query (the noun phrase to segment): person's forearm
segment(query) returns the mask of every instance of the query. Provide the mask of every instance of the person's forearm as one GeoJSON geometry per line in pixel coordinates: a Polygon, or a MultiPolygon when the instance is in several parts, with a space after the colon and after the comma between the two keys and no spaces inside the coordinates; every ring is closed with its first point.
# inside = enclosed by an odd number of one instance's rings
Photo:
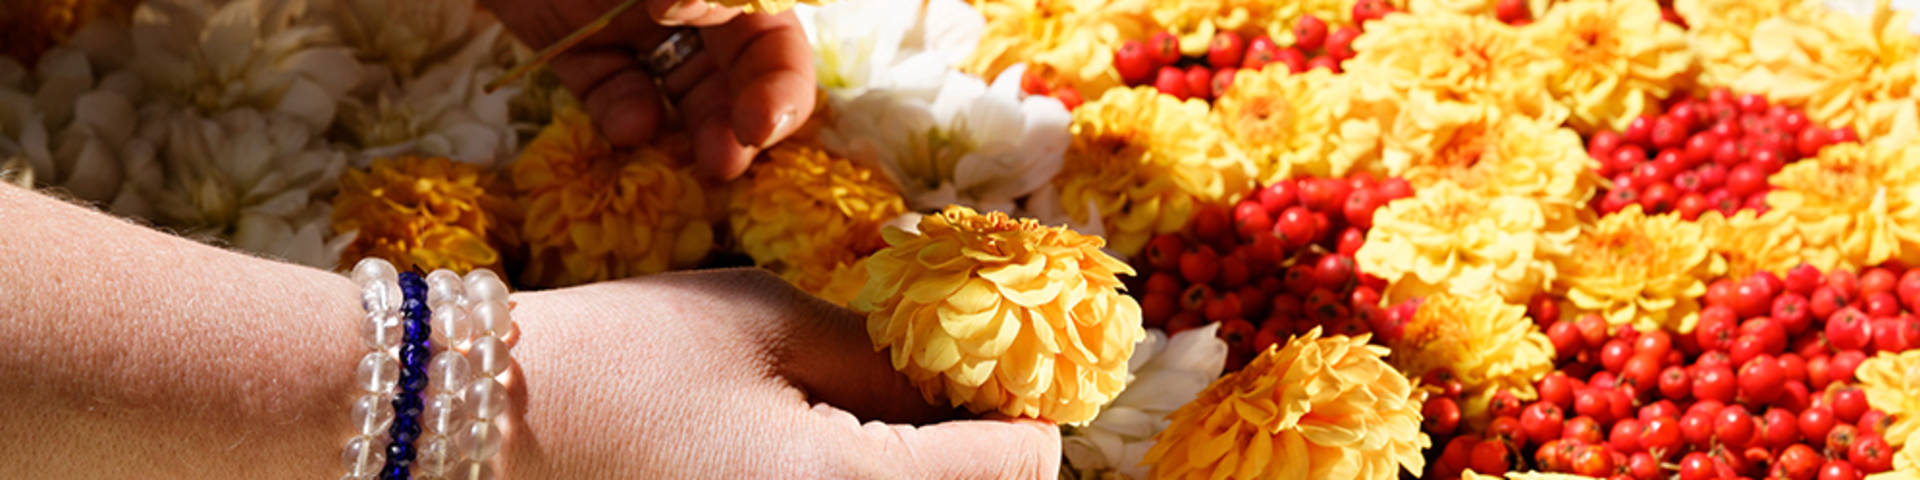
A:
{"type": "Polygon", "coordinates": [[[304,478],[339,474],[339,448],[350,434],[348,416],[355,362],[366,351],[358,339],[359,298],[351,282],[337,274],[249,257],[163,234],[12,186],[0,185],[0,471],[21,478],[304,478]]]}

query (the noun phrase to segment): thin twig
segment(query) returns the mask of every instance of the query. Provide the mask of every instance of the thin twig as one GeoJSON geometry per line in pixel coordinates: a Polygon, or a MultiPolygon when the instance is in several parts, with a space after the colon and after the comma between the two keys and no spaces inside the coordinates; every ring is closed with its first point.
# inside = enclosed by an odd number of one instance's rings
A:
{"type": "Polygon", "coordinates": [[[625,0],[591,22],[582,26],[562,39],[540,50],[532,60],[515,67],[504,75],[493,80],[485,86],[485,91],[490,93],[507,84],[515,81],[532,71],[547,64],[555,57],[600,31],[610,24],[613,19],[638,4],[640,0],[625,0]]]}

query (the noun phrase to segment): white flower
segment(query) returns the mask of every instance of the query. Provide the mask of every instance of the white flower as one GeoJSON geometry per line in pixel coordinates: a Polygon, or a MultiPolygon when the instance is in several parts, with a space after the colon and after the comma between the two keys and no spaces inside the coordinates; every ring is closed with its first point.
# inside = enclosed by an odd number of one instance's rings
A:
{"type": "Polygon", "coordinates": [[[892,89],[872,89],[835,111],[833,123],[821,135],[828,148],[880,167],[901,186],[911,208],[925,210],[960,204],[984,211],[1018,212],[1018,200],[1046,187],[1061,167],[1064,152],[1071,140],[1068,127],[1072,117],[1056,99],[1022,94],[1018,88],[1022,67],[1008,68],[991,86],[974,77],[950,69],[932,99],[892,89]]]}
{"type": "Polygon", "coordinates": [[[410,154],[448,157],[460,161],[493,167],[512,157],[517,145],[517,138],[510,122],[510,102],[518,92],[517,87],[507,87],[488,93],[483,86],[504,70],[491,62],[494,42],[503,32],[497,24],[480,33],[463,49],[445,61],[434,64],[402,86],[385,85],[367,101],[351,97],[343,103],[338,122],[362,151],[358,163],[363,164],[376,157],[410,154]]]}
{"type": "Polygon", "coordinates": [[[1216,337],[1217,323],[1179,333],[1170,339],[1160,330],[1149,328],[1147,337],[1137,345],[1129,366],[1132,377],[1126,388],[1086,426],[1066,428],[1063,434],[1063,453],[1068,467],[1082,478],[1147,478],[1148,468],[1140,463],[1153,443],[1153,436],[1168,426],[1167,415],[1192,400],[1223,372],[1228,346],[1216,337]]]}
{"type": "Polygon", "coordinates": [[[127,73],[103,74],[101,65],[80,49],[64,46],[48,50],[31,73],[9,58],[0,57],[0,160],[19,159],[34,172],[34,179],[41,185],[62,190],[78,198],[107,205],[126,193],[122,176],[128,159],[151,158],[155,148],[147,141],[134,137],[139,120],[134,110],[142,89],[139,81],[127,73]]]}
{"type": "Polygon", "coordinates": [[[134,56],[130,65],[157,94],[208,113],[243,107],[293,116],[316,130],[325,128],[332,122],[339,99],[361,78],[360,66],[349,49],[339,43],[332,30],[309,16],[304,0],[234,0],[226,3],[209,0],[148,0],[135,10],[132,31],[134,56]]]}
{"type": "Polygon", "coordinates": [[[473,0],[333,0],[321,3],[322,8],[332,7],[326,14],[343,41],[362,60],[369,64],[370,75],[407,79],[419,74],[444,58],[463,55],[462,51],[471,48],[477,43],[486,45],[495,53],[505,53],[505,47],[498,35],[485,33],[499,22],[480,9],[473,0]]]}
{"type": "Polygon", "coordinates": [[[843,0],[824,6],[797,5],[795,10],[814,48],[818,83],[838,100],[855,97],[872,88],[891,88],[929,94],[942,81],[943,73],[970,55],[984,32],[985,19],[979,12],[961,0],[930,0],[924,3],[889,0],[843,0]]]}

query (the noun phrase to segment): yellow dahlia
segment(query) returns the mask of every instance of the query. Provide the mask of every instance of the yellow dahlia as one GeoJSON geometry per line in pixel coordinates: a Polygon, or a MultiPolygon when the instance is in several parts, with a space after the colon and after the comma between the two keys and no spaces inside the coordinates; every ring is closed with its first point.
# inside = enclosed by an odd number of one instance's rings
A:
{"type": "Polygon", "coordinates": [[[1920,348],[1899,353],[1882,352],[1859,365],[1856,374],[1871,406],[1889,415],[1895,421],[1882,434],[1890,444],[1897,447],[1908,443],[1909,436],[1920,430],[1920,397],[1915,394],[1920,391],[1920,348]]]}
{"type": "Polygon", "coordinates": [[[1391,303],[1448,292],[1464,295],[1492,293],[1515,303],[1526,301],[1555,277],[1553,258],[1563,254],[1576,231],[1572,227],[1552,228],[1537,201],[1517,196],[1483,194],[1467,190],[1452,182],[1444,180],[1416,190],[1415,196],[1389,203],[1376,212],[1365,243],[1355,255],[1359,269],[1390,282],[1385,294],[1391,303]]]}
{"type": "Polygon", "coordinates": [[[1797,17],[1775,17],[1758,22],[1748,43],[1755,63],[1732,81],[1735,89],[1762,93],[1776,103],[1805,108],[1809,117],[1817,123],[1832,126],[1852,125],[1865,138],[1873,138],[1897,131],[1913,132],[1920,112],[1915,105],[1920,99],[1920,37],[1906,29],[1912,14],[1892,11],[1883,0],[1868,19],[1835,12],[1797,17]]]}
{"type": "Polygon", "coordinates": [[[1508,303],[1499,297],[1483,294],[1466,295],[1443,293],[1425,298],[1406,325],[1402,337],[1390,345],[1394,352],[1389,361],[1409,377],[1421,378],[1433,371],[1451,372],[1463,385],[1465,416],[1477,422],[1487,420],[1488,403],[1496,392],[1506,390],[1525,401],[1537,397],[1532,385],[1554,368],[1555,351],[1549,340],[1526,314],[1526,307],[1508,303]]]}
{"type": "Polygon", "coordinates": [[[888,246],[868,259],[869,279],[851,305],[868,314],[867,329],[876,350],[889,350],[893,368],[906,374],[930,402],[943,402],[975,411],[1044,419],[1062,423],[1086,422],[1125,387],[1128,380],[1128,363],[1136,343],[1144,337],[1138,303],[1120,292],[1119,274],[1134,274],[1128,265],[1102,251],[1102,239],[993,212],[983,215],[965,207],[951,206],[939,214],[922,217],[917,234],[890,227],[883,231],[888,246]]]}
{"type": "Polygon", "coordinates": [[[1365,34],[1355,39],[1353,47],[1359,54],[1343,64],[1350,77],[1379,79],[1410,97],[1424,97],[1438,101],[1486,104],[1551,123],[1564,121],[1566,112],[1547,91],[1545,83],[1550,73],[1564,68],[1560,60],[1522,37],[1517,29],[1489,18],[1442,11],[1419,15],[1390,15],[1370,23],[1365,34]]]}
{"type": "Polygon", "coordinates": [[[1233,86],[1213,104],[1212,119],[1222,133],[1246,154],[1256,170],[1256,178],[1264,183],[1300,175],[1326,177],[1347,175],[1361,160],[1378,155],[1381,133],[1380,120],[1392,117],[1392,96],[1369,82],[1356,81],[1321,69],[1293,75],[1280,67],[1255,71],[1249,70],[1235,76],[1233,86]]]}
{"type": "Polygon", "coordinates": [[[1717,210],[1709,209],[1698,220],[1705,233],[1709,247],[1716,255],[1716,261],[1724,261],[1724,267],[1718,268],[1731,278],[1746,278],[1754,273],[1765,271],[1782,273],[1808,260],[1803,254],[1803,240],[1784,211],[1772,210],[1763,215],[1756,215],[1753,210],[1743,209],[1731,217],[1727,217],[1717,210]]]}
{"type": "Polygon", "coordinates": [[[1920,264],[1920,151],[1901,140],[1887,139],[1866,145],[1848,143],[1824,147],[1817,157],[1792,164],[1770,177],[1769,182],[1776,188],[1766,196],[1769,207],[1787,214],[1807,244],[1807,254],[1815,265],[1824,269],[1866,267],[1895,259],[1909,265],[1920,264]]]}
{"type": "Polygon", "coordinates": [[[1147,38],[1154,29],[1145,13],[1146,1],[1140,0],[971,0],[987,21],[979,46],[961,66],[963,71],[988,79],[997,78],[1004,69],[1025,62],[1030,73],[1073,87],[1088,99],[1097,98],[1108,89],[1125,86],[1113,64],[1114,53],[1125,40],[1147,38]]]}
{"type": "Polygon", "coordinates": [[[1538,201],[1555,230],[1571,227],[1597,190],[1602,179],[1595,172],[1598,165],[1585,151],[1579,136],[1572,130],[1483,106],[1445,105],[1415,101],[1390,131],[1381,162],[1387,174],[1406,178],[1417,190],[1447,179],[1467,189],[1489,195],[1514,195],[1538,201]]]}
{"type": "Polygon", "coordinates": [[[713,243],[713,232],[707,216],[708,193],[686,166],[676,165],[670,158],[683,157],[660,147],[647,147],[635,152],[614,151],[583,112],[574,108],[556,112],[553,123],[544,128],[509,167],[519,201],[525,208],[526,219],[521,230],[530,250],[528,264],[520,279],[530,286],[555,287],[647,274],[692,266],[705,257],[713,243]]]}
{"type": "Polygon", "coordinates": [[[1713,86],[1727,86],[1756,63],[1753,54],[1749,47],[1749,38],[1755,34],[1755,27],[1763,20],[1774,18],[1805,18],[1825,11],[1818,0],[1675,0],[1672,7],[1689,24],[1686,33],[1689,46],[1701,68],[1698,82],[1713,86]]]}
{"type": "Polygon", "coordinates": [[[835,279],[845,277],[851,265],[885,246],[879,226],[905,211],[904,202],[895,187],[878,171],[832,155],[814,147],[787,142],[766,153],[733,187],[729,202],[729,224],[741,247],[760,266],[771,269],[804,290],[843,305],[853,297],[847,290],[827,291],[835,279]]]}
{"type": "Polygon", "coordinates": [[[1381,358],[1389,352],[1385,347],[1367,344],[1368,337],[1322,336],[1317,328],[1280,346],[1270,346],[1246,367],[1217,380],[1192,401],[1168,416],[1169,426],[1157,435],[1146,457],[1153,478],[1222,479],[1297,479],[1320,478],[1357,479],[1396,479],[1404,471],[1423,472],[1422,450],[1431,444],[1420,428],[1420,409],[1426,395],[1381,358]]]}
{"type": "Polygon", "coordinates": [[[1207,103],[1197,100],[1181,101],[1145,86],[1128,89],[1117,88],[1073,111],[1073,141],[1067,151],[1062,171],[1054,178],[1062,205],[1074,223],[1099,220],[1115,253],[1128,257],[1138,252],[1153,234],[1174,232],[1186,224],[1198,204],[1224,202],[1251,189],[1252,167],[1242,154],[1207,123],[1207,103]]]}
{"type": "Polygon", "coordinates": [[[1550,72],[1546,85],[1555,98],[1570,110],[1569,124],[1580,131],[1623,130],[1632,119],[1659,109],[1658,102],[1679,86],[1692,61],[1682,28],[1662,19],[1659,5],[1653,0],[1577,0],[1559,4],[1548,11],[1546,17],[1522,29],[1526,42],[1538,44],[1550,55],[1559,56],[1564,67],[1550,72]]]}
{"type": "Polygon", "coordinates": [[[517,247],[517,208],[505,196],[508,186],[497,176],[468,163],[456,162],[443,157],[408,157],[376,158],[366,170],[350,169],[342,176],[331,216],[331,227],[336,235],[352,235],[352,241],[346,245],[338,265],[353,265],[363,258],[384,258],[403,270],[428,271],[444,268],[462,273],[479,267],[500,271],[504,260],[501,250],[517,247]]]}
{"type": "Polygon", "coordinates": [[[1573,240],[1571,253],[1558,257],[1556,291],[1580,312],[1598,313],[1613,325],[1630,325],[1639,330],[1662,328],[1683,333],[1691,332],[1698,319],[1699,299],[1706,291],[1705,279],[1718,275],[1712,250],[1708,248],[1703,228],[1697,223],[1684,221],[1675,213],[1646,216],[1638,206],[1630,206],[1623,211],[1607,216],[1588,226],[1573,240]]]}

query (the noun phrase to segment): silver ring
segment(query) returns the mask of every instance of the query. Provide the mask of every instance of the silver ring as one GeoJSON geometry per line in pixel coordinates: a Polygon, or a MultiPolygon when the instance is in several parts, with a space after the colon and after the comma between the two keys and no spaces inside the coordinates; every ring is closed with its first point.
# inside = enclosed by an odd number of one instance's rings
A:
{"type": "Polygon", "coordinates": [[[655,47],[647,57],[645,63],[648,70],[657,77],[662,77],[684,63],[703,47],[697,30],[690,29],[680,29],[674,31],[667,39],[655,47]]]}

